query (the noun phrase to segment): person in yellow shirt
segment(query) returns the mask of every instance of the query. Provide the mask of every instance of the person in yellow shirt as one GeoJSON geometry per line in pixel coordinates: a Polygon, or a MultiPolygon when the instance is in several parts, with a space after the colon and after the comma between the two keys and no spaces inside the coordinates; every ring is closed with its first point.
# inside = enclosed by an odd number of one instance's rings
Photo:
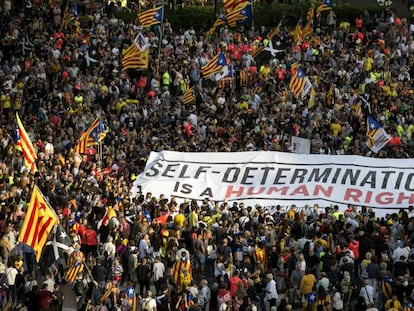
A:
{"type": "Polygon", "coordinates": [[[312,293],[314,287],[317,281],[315,276],[310,268],[307,268],[304,276],[302,277],[300,285],[300,292],[304,295],[306,295],[312,293]]]}
{"type": "Polygon", "coordinates": [[[193,228],[197,226],[198,222],[198,208],[196,207],[192,207],[192,211],[188,214],[190,228],[193,228]]]}
{"type": "Polygon", "coordinates": [[[271,70],[269,65],[267,64],[265,64],[261,66],[259,72],[260,70],[260,72],[264,78],[265,79],[267,78],[270,73],[271,70]]]}
{"type": "Polygon", "coordinates": [[[265,242],[260,242],[260,246],[257,246],[255,249],[254,253],[254,257],[256,264],[259,263],[261,263],[266,270],[267,266],[267,262],[266,247],[266,242],[264,241],[265,242]]]}
{"type": "Polygon", "coordinates": [[[396,295],[392,295],[392,297],[386,301],[385,305],[384,306],[386,311],[402,310],[402,306],[398,299],[396,295]]]}
{"type": "Polygon", "coordinates": [[[7,115],[11,108],[11,94],[10,90],[6,90],[0,97],[1,109],[2,109],[4,114],[7,115]]]}
{"type": "Polygon", "coordinates": [[[342,128],[341,124],[335,119],[334,119],[331,124],[330,127],[332,136],[335,138],[337,138],[341,132],[342,128]]]}
{"type": "Polygon", "coordinates": [[[363,66],[365,71],[368,72],[372,71],[374,60],[373,58],[369,57],[365,57],[363,62],[363,66]]]}

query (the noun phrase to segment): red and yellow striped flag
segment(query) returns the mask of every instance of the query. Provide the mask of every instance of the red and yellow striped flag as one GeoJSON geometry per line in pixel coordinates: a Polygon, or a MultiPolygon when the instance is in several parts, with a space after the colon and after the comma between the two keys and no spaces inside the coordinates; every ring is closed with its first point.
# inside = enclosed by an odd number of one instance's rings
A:
{"type": "Polygon", "coordinates": [[[326,95],[326,103],[328,107],[333,107],[333,106],[335,102],[335,86],[333,82],[332,82],[328,91],[326,95]]]}
{"type": "Polygon", "coordinates": [[[138,19],[142,27],[149,27],[155,25],[163,23],[164,12],[164,8],[163,6],[152,9],[150,9],[138,14],[138,19]]]}
{"type": "Polygon", "coordinates": [[[241,70],[240,73],[240,78],[239,76],[240,82],[240,86],[245,86],[247,85],[249,80],[249,76],[247,72],[245,70],[241,70]]]}
{"type": "Polygon", "coordinates": [[[193,88],[191,87],[190,87],[189,83],[186,83],[184,86],[183,102],[186,104],[188,104],[195,101],[196,98],[193,92],[193,88]]]}
{"type": "Polygon", "coordinates": [[[59,218],[45,199],[39,188],[35,185],[33,189],[31,199],[28,208],[18,240],[30,246],[34,250],[37,261],[39,261],[43,247],[47,241],[49,234],[52,230],[53,226],[59,222],[59,218]]]}
{"type": "Polygon", "coordinates": [[[88,129],[81,136],[78,144],[75,148],[75,151],[80,154],[86,154],[87,152],[87,147],[95,144],[95,140],[91,136],[92,131],[99,126],[100,122],[100,118],[99,117],[94,120],[94,121],[88,129]]]}
{"type": "Polygon", "coordinates": [[[298,68],[298,69],[292,76],[290,82],[289,87],[291,91],[297,99],[302,92],[305,86],[306,82],[306,76],[305,72],[303,68],[298,68]]]}
{"type": "Polygon", "coordinates": [[[17,150],[19,150],[23,153],[24,161],[25,166],[33,173],[37,172],[37,168],[35,162],[37,158],[36,150],[35,149],[20,119],[18,114],[16,113],[17,124],[16,135],[16,140],[15,144],[17,150]]]}
{"type": "Polygon", "coordinates": [[[248,2],[249,1],[243,0],[224,0],[223,3],[224,7],[226,12],[229,12],[236,8],[237,6],[242,5],[248,2]]]}
{"type": "Polygon", "coordinates": [[[123,56],[122,61],[122,66],[124,70],[133,69],[145,70],[148,69],[149,63],[149,48],[148,48],[143,51],[138,48],[135,44],[136,43],[132,43],[132,45],[128,48],[123,56]]]}
{"type": "Polygon", "coordinates": [[[79,273],[83,272],[84,267],[82,263],[77,262],[75,265],[70,268],[69,269],[66,273],[65,278],[68,282],[72,283],[76,281],[77,278],[79,273]]]}

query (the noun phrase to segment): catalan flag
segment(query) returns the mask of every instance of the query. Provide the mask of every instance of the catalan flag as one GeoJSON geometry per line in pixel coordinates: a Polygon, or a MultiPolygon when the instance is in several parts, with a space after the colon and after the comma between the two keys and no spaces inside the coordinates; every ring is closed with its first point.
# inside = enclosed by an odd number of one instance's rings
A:
{"type": "Polygon", "coordinates": [[[262,86],[258,84],[258,85],[255,86],[252,90],[253,93],[256,94],[260,94],[258,93],[262,92],[263,88],[262,86]]]}
{"type": "Polygon", "coordinates": [[[335,87],[333,82],[332,82],[328,91],[326,95],[326,103],[328,107],[332,107],[334,105],[335,99],[335,87]]]}
{"type": "Polygon", "coordinates": [[[18,240],[30,246],[34,250],[37,262],[39,261],[42,250],[47,241],[49,234],[52,230],[55,224],[59,223],[59,219],[44,197],[39,188],[35,185],[33,189],[27,212],[19,235],[18,240]]]}
{"type": "Polygon", "coordinates": [[[333,5],[333,1],[331,0],[324,0],[318,7],[316,10],[316,17],[318,18],[321,14],[321,12],[329,10],[331,10],[333,5]]]}
{"type": "Polygon", "coordinates": [[[72,15],[68,9],[67,8],[64,12],[63,17],[61,21],[61,26],[63,29],[67,29],[70,23],[74,21],[75,18],[72,12],[72,15]]]}
{"type": "Polygon", "coordinates": [[[252,3],[248,1],[246,1],[239,5],[231,11],[226,13],[226,17],[227,23],[230,27],[235,27],[241,24],[251,22],[253,19],[252,3]]]}
{"type": "Polygon", "coordinates": [[[225,56],[223,52],[221,52],[215,56],[210,62],[202,67],[201,66],[202,73],[204,78],[208,79],[209,78],[213,75],[222,71],[225,66],[227,66],[227,62],[225,56]]]}
{"type": "Polygon", "coordinates": [[[107,131],[105,128],[102,117],[100,117],[99,120],[99,125],[92,130],[90,135],[92,138],[94,142],[94,144],[96,144],[102,141],[106,137],[107,131]]]}
{"type": "Polygon", "coordinates": [[[302,35],[303,29],[303,24],[302,26],[303,21],[302,17],[300,17],[294,31],[294,41],[297,45],[298,44],[302,41],[302,39],[303,33],[302,35]]]}
{"type": "Polygon", "coordinates": [[[311,36],[313,32],[313,19],[309,21],[308,21],[306,25],[305,26],[302,30],[301,37],[302,40],[306,39],[306,37],[311,36]]]}
{"type": "Polygon", "coordinates": [[[244,4],[249,1],[243,0],[223,0],[223,4],[226,12],[229,12],[233,10],[237,7],[244,4]]]}
{"type": "Polygon", "coordinates": [[[289,87],[294,96],[297,98],[300,96],[305,86],[307,81],[305,72],[303,68],[298,68],[296,72],[292,75],[290,82],[289,87]]]}
{"type": "Polygon", "coordinates": [[[311,91],[311,93],[308,104],[308,109],[312,109],[315,105],[315,101],[317,93],[316,92],[314,88],[312,86],[311,91]]]}
{"type": "Polygon", "coordinates": [[[105,292],[99,299],[99,300],[103,300],[102,301],[110,297],[110,295],[111,295],[114,288],[113,286],[112,288],[112,284],[109,288],[106,288],[105,292]]]}
{"type": "Polygon", "coordinates": [[[66,281],[70,282],[71,283],[75,282],[77,278],[79,273],[83,272],[84,267],[82,262],[77,262],[71,267],[70,267],[66,273],[65,277],[66,281]]]}
{"type": "Polygon", "coordinates": [[[146,50],[142,51],[133,43],[126,51],[123,56],[122,61],[122,66],[124,70],[133,69],[144,70],[148,69],[149,61],[149,49],[147,48],[146,50]]]}
{"type": "Polygon", "coordinates": [[[75,148],[75,151],[80,154],[86,154],[87,152],[87,147],[95,144],[95,142],[91,134],[99,125],[100,123],[100,119],[98,116],[93,122],[90,126],[81,136],[79,140],[78,144],[75,148]]]}
{"type": "Polygon", "coordinates": [[[150,9],[138,14],[138,19],[141,26],[145,27],[149,27],[155,25],[160,24],[163,22],[164,14],[164,8],[163,6],[152,9],[150,9]]]}
{"type": "Polygon", "coordinates": [[[239,75],[240,86],[246,86],[248,84],[249,78],[249,74],[244,70],[240,70],[239,75]]]}
{"type": "MultiPolygon", "coordinates": [[[[367,140],[367,145],[369,149],[376,153],[377,153],[391,140],[391,136],[387,134],[385,130],[373,117],[369,116],[368,115],[367,122],[367,134],[366,132],[367,140]]],[[[384,284],[387,285],[385,281],[385,278],[384,280],[384,284]]]]}
{"type": "Polygon", "coordinates": [[[193,91],[193,87],[192,89],[187,82],[184,86],[183,102],[186,104],[188,104],[194,102],[196,98],[193,91]]]}
{"type": "Polygon", "coordinates": [[[214,34],[217,28],[226,24],[226,18],[224,13],[221,13],[217,18],[215,22],[212,27],[208,30],[206,34],[209,35],[210,35],[214,34]]]}
{"type": "Polygon", "coordinates": [[[314,8],[312,7],[308,10],[307,15],[307,22],[311,21],[312,19],[313,21],[314,15],[314,8]]]}
{"type": "Polygon", "coordinates": [[[358,103],[355,107],[355,114],[360,121],[361,119],[362,121],[363,117],[362,107],[360,103],[358,103]]]}
{"type": "Polygon", "coordinates": [[[387,276],[385,276],[382,282],[382,291],[385,298],[386,296],[386,299],[391,299],[392,295],[392,285],[394,282],[394,281],[391,277],[387,276]]]}
{"type": "Polygon", "coordinates": [[[17,126],[16,131],[15,143],[16,149],[21,151],[23,153],[24,161],[25,166],[34,174],[37,170],[35,162],[37,158],[36,151],[22,123],[18,114],[16,113],[17,126]]]}
{"type": "Polygon", "coordinates": [[[133,311],[137,310],[136,291],[134,287],[130,286],[125,289],[126,299],[130,304],[131,306],[131,310],[133,311]]]}
{"type": "Polygon", "coordinates": [[[412,302],[408,302],[404,304],[404,306],[403,311],[413,311],[413,304],[412,302]]]}
{"type": "Polygon", "coordinates": [[[253,50],[252,54],[252,57],[256,59],[264,50],[264,46],[258,46],[253,50]]]}
{"type": "Polygon", "coordinates": [[[279,22],[277,26],[276,26],[274,30],[267,35],[268,40],[272,40],[273,37],[277,35],[279,35],[281,28],[283,20],[283,17],[279,22]]]}

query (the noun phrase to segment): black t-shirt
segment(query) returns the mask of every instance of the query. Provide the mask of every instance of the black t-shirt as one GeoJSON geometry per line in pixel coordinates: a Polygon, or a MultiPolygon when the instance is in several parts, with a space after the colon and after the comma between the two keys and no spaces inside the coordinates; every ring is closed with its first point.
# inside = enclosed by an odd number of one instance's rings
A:
{"type": "Polygon", "coordinates": [[[408,264],[405,262],[399,261],[394,264],[394,277],[403,276],[406,272],[408,268],[408,264]]]}

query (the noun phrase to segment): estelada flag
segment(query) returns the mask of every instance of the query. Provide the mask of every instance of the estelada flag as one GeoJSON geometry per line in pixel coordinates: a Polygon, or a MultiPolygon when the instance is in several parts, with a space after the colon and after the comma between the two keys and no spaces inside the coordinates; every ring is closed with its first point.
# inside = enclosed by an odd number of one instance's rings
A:
{"type": "Polygon", "coordinates": [[[78,262],[76,262],[75,265],[70,268],[69,269],[66,274],[65,277],[66,280],[71,283],[75,282],[78,276],[78,274],[82,272],[84,267],[82,263],[78,262]]]}
{"type": "Polygon", "coordinates": [[[18,240],[30,246],[34,250],[37,262],[39,262],[42,250],[47,241],[49,235],[52,230],[54,225],[58,223],[59,219],[54,210],[50,206],[44,197],[39,188],[35,185],[33,189],[31,198],[25,218],[19,236],[18,240]]]}
{"type": "Polygon", "coordinates": [[[37,168],[35,162],[37,158],[36,150],[35,149],[28,134],[27,133],[18,114],[16,113],[17,126],[16,129],[15,148],[23,153],[24,161],[25,166],[33,173],[37,172],[37,168]]]}

